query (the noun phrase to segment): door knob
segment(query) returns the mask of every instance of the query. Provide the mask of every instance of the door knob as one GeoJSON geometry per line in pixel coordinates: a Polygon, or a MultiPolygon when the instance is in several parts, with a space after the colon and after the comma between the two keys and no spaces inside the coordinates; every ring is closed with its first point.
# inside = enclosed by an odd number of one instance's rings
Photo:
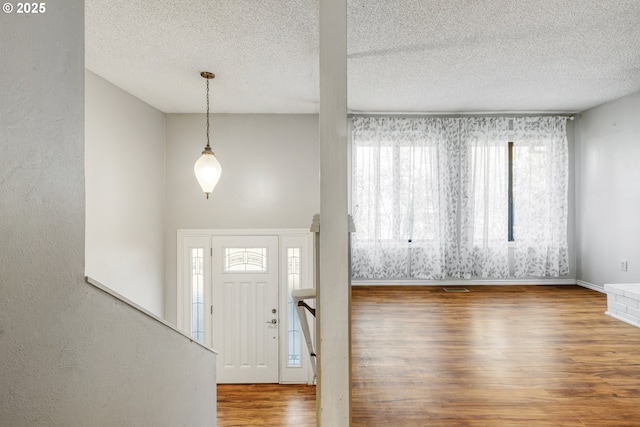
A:
{"type": "Polygon", "coordinates": [[[277,324],[277,319],[274,318],[269,321],[266,321],[267,324],[277,324]]]}

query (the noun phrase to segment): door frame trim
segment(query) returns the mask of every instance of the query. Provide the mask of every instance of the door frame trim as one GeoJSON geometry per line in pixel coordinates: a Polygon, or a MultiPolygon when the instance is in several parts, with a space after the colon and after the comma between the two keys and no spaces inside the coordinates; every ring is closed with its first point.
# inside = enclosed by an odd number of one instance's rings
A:
{"type": "MultiPolygon", "coordinates": [[[[176,278],[177,297],[176,301],[177,329],[188,335],[187,326],[191,323],[185,312],[185,302],[188,297],[188,288],[183,281],[186,266],[183,259],[183,242],[185,237],[193,237],[241,236],[277,236],[279,243],[279,258],[281,250],[282,237],[300,237],[305,236],[307,240],[308,255],[308,267],[305,273],[315,289],[314,260],[315,262],[313,233],[307,228],[275,228],[253,229],[225,229],[209,228],[207,229],[178,229],[176,235],[177,261],[176,278]]],[[[314,384],[313,374],[308,361],[305,365],[307,373],[307,384],[314,384]]],[[[279,271],[279,295],[286,284],[282,278],[282,271],[279,271]]],[[[302,345],[302,354],[306,354],[306,347],[302,345]]],[[[280,378],[282,378],[282,366],[280,368],[280,378]]],[[[280,330],[280,338],[283,338],[282,330],[280,330]]],[[[312,334],[315,334],[315,328],[313,327],[312,334]]],[[[281,361],[279,355],[279,366],[281,361]]],[[[282,300],[281,295],[278,300],[282,300]]],[[[280,308],[281,314],[284,314],[280,308]]],[[[281,260],[279,260],[279,268],[281,260]]]]}

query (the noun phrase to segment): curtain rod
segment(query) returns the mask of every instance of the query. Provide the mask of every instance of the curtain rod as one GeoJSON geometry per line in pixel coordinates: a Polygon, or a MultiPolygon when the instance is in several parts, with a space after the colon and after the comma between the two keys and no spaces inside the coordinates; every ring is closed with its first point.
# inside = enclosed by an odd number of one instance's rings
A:
{"type": "Polygon", "coordinates": [[[578,113],[552,113],[546,112],[544,113],[511,113],[507,114],[497,113],[348,113],[348,118],[357,117],[383,117],[406,118],[424,118],[428,117],[441,118],[483,117],[500,117],[513,118],[528,117],[551,116],[555,116],[564,117],[568,120],[573,121],[578,113]]]}

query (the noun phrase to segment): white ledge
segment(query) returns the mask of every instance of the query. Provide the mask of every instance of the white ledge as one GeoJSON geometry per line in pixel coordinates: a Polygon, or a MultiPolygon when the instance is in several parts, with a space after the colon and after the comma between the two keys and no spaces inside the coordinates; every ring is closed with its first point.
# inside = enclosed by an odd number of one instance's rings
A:
{"type": "Polygon", "coordinates": [[[204,349],[217,355],[217,351],[210,348],[195,340],[184,332],[179,330],[165,320],[160,318],[154,314],[106,286],[96,280],[85,275],[85,281],[89,284],[129,306],[143,314],[168,328],[187,339],[191,342],[203,348],[204,349]]]}
{"type": "Polygon", "coordinates": [[[605,314],[636,327],[640,327],[640,283],[624,283],[622,284],[605,284],[604,288],[607,294],[607,310],[605,314]]]}

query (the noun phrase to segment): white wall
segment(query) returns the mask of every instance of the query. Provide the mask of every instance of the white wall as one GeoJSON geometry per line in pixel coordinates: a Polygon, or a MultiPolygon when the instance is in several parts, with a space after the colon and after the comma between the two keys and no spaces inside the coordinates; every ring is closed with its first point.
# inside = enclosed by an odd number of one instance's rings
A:
{"type": "Polygon", "coordinates": [[[0,250],[0,425],[15,427],[44,426],[52,427],[119,426],[215,426],[215,355],[148,317],[84,282],[85,203],[84,168],[84,1],[68,0],[48,7],[46,14],[31,17],[0,13],[0,36],[4,61],[0,75],[0,234],[2,241],[0,250]]]}
{"type": "Polygon", "coordinates": [[[306,228],[310,226],[313,215],[319,211],[319,155],[317,115],[248,115],[221,114],[211,116],[211,145],[223,168],[222,178],[207,201],[193,174],[193,166],[206,143],[205,114],[169,114],[166,119],[166,171],[167,193],[166,224],[166,299],[165,318],[172,323],[176,323],[176,233],[179,228],[306,228]]]}
{"type": "Polygon", "coordinates": [[[86,70],[85,123],[86,224],[86,274],[157,315],[162,317],[164,312],[164,149],[164,114],[91,72],[86,70]]]}
{"type": "Polygon", "coordinates": [[[577,173],[576,193],[577,197],[577,279],[600,288],[606,283],[640,282],[640,92],[583,112],[576,127],[577,173]],[[628,260],[628,272],[620,271],[619,264],[622,259],[628,260]]]}

